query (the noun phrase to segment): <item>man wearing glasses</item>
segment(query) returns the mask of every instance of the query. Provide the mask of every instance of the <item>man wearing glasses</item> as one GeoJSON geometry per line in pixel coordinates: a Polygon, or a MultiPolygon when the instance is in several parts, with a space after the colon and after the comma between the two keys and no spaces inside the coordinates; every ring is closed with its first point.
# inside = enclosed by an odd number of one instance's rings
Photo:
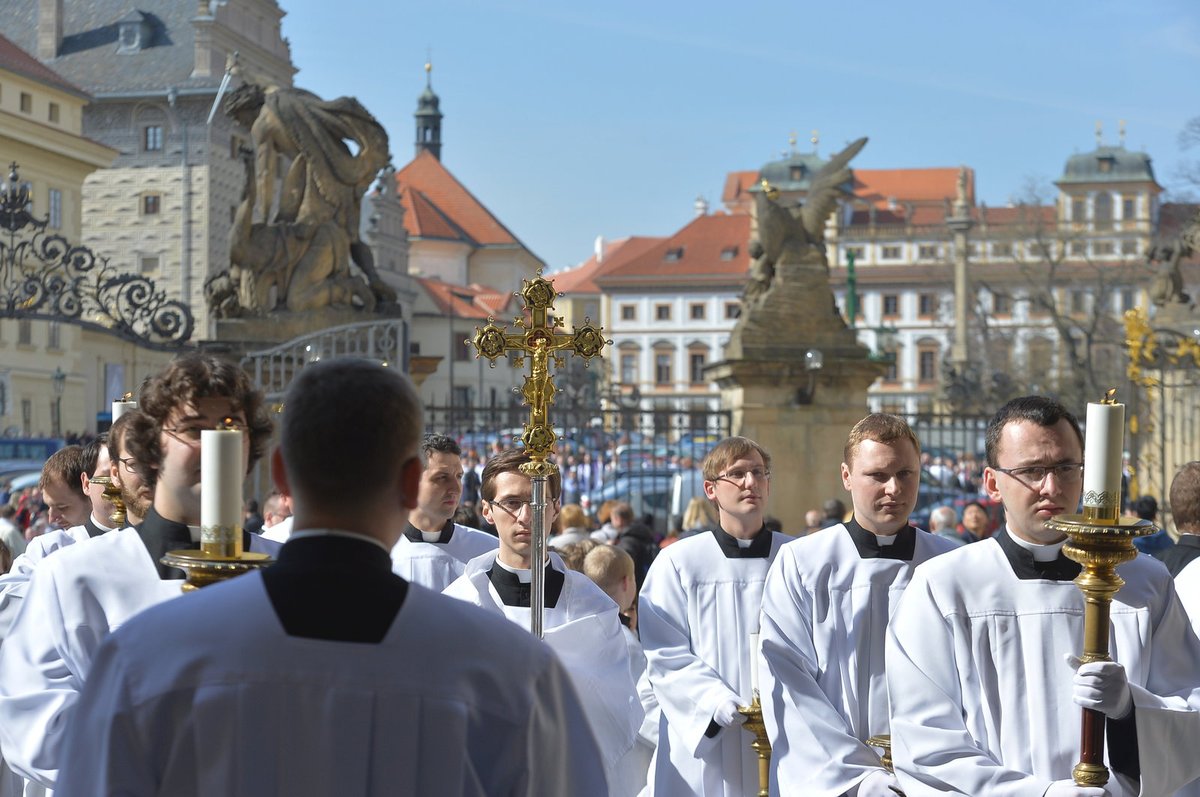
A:
{"type": "Polygon", "coordinates": [[[764,517],[771,487],[770,456],[762,446],[744,437],[730,437],[718,444],[702,463],[705,496],[717,507],[719,527],[688,537],[663,549],[650,567],[639,600],[639,630],[647,658],[649,682],[661,707],[657,749],[649,770],[650,792],[655,795],[744,795],[758,792],[757,758],[749,745],[749,737],[738,728],[745,719],[737,708],[751,702],[751,634],[758,631],[761,598],[767,571],[780,546],[792,538],[765,528],[764,517]]]}
{"type": "Polygon", "coordinates": [[[1076,797],[1172,795],[1200,772],[1200,762],[1190,748],[1200,732],[1200,677],[1196,669],[1200,648],[1164,567],[1145,555],[1117,568],[1125,583],[1112,602],[1111,662],[1077,663],[1083,639],[1084,596],[1072,582],[1081,568],[1062,554],[1065,537],[1045,525],[1053,516],[1076,511],[1082,492],[1083,439],[1076,418],[1053,399],[1033,395],[1008,402],[987,427],[984,484],[990,496],[1003,502],[1007,526],[989,539],[950,552],[919,567],[897,607],[888,631],[886,676],[890,695],[894,761],[901,789],[910,796],[946,793],[995,796],[1076,797]],[[1080,705],[1107,715],[1106,763],[1113,772],[1105,788],[1076,786],[1070,776],[1080,750],[1080,705]]]}
{"type": "MultiPolygon", "coordinates": [[[[550,552],[545,563],[543,630],[545,642],[560,656],[578,692],[602,756],[611,796],[631,794],[637,792],[636,739],[644,714],[636,692],[616,603],[584,574],[566,568],[558,554],[550,552]]],[[[531,479],[518,469],[531,459],[524,449],[514,448],[502,451],[487,462],[481,474],[482,516],[497,528],[500,547],[469,560],[462,575],[443,592],[503,616],[526,629],[530,628],[532,545],[531,479]]],[[[546,525],[551,527],[558,511],[562,485],[557,473],[547,479],[546,525]]]]}
{"type": "Polygon", "coordinates": [[[919,564],[963,544],[915,529],[909,522],[920,484],[920,443],[903,418],[876,412],[863,418],[849,431],[840,472],[854,510],[851,519],[813,533],[782,549],[767,578],[762,609],[763,712],[772,745],[772,781],[781,794],[815,793],[861,797],[894,797],[895,777],[881,766],[878,754],[865,743],[870,737],[888,733],[888,695],[884,678],[884,650],[888,617],[919,564]]]}

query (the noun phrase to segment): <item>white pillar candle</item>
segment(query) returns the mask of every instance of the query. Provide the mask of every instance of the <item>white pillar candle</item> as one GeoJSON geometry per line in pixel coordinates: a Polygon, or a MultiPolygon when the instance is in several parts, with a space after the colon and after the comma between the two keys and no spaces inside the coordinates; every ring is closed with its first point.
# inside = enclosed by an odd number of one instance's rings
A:
{"type": "Polygon", "coordinates": [[[751,690],[750,703],[759,693],[759,676],[760,634],[756,632],[750,635],[750,660],[751,690]]]}
{"type": "Polygon", "coordinates": [[[234,557],[242,555],[242,493],[244,476],[243,467],[243,432],[235,429],[202,430],[201,437],[201,534],[202,550],[213,555],[234,557]]]}
{"type": "Polygon", "coordinates": [[[111,420],[114,422],[123,415],[130,411],[137,410],[139,406],[137,401],[130,399],[119,399],[112,402],[111,407],[111,420]]]}
{"type": "Polygon", "coordinates": [[[1087,403],[1083,505],[1085,509],[1102,510],[1097,514],[1115,519],[1119,512],[1121,492],[1121,473],[1125,408],[1123,404],[1113,403],[1087,403]]]}

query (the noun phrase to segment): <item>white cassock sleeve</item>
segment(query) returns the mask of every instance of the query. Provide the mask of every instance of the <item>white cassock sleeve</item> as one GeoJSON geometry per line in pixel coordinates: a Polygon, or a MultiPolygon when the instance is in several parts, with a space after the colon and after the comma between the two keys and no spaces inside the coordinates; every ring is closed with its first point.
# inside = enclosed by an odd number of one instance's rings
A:
{"type": "MultiPolygon", "coordinates": [[[[727,700],[744,701],[711,666],[697,656],[693,649],[692,632],[688,625],[688,599],[674,560],[662,558],[657,571],[652,570],[643,586],[639,601],[639,630],[647,657],[647,670],[652,684],[664,684],[654,689],[668,723],[685,743],[694,757],[701,757],[707,748],[718,741],[721,734],[706,739],[705,734],[719,705],[727,700]]],[[[712,617],[711,622],[719,624],[723,618],[712,617]]],[[[741,638],[728,640],[731,645],[739,643],[741,638]]]]}
{"type": "MultiPolygon", "coordinates": [[[[0,747],[13,772],[53,789],[57,777],[59,758],[69,714],[84,683],[77,673],[86,672],[89,662],[70,661],[68,635],[93,636],[91,629],[85,627],[67,630],[61,608],[57,584],[52,568],[41,566],[28,583],[28,593],[0,650],[0,747]]],[[[93,638],[74,649],[85,651],[94,650],[99,640],[93,638]]]]}
{"type": "Polygon", "coordinates": [[[805,550],[793,544],[783,547],[767,577],[763,597],[761,624],[762,660],[760,694],[772,748],[772,794],[803,794],[818,797],[838,797],[856,786],[869,772],[881,769],[879,756],[857,738],[816,681],[820,662],[814,646],[813,609],[794,558],[805,550]]]}

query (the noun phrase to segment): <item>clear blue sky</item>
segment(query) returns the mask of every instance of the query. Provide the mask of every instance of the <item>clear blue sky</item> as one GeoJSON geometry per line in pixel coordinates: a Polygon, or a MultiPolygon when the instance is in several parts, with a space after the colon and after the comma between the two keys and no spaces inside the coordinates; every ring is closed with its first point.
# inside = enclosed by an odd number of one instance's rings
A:
{"type": "Polygon", "coordinates": [[[1058,177],[1069,155],[1095,147],[1094,122],[1103,120],[1105,144],[1116,144],[1118,119],[1127,120],[1126,147],[1150,153],[1159,182],[1170,190],[1180,188],[1179,163],[1200,153],[1180,151],[1178,135],[1187,119],[1200,113],[1200,3],[1195,0],[1010,0],[1006,2],[759,2],[642,0],[469,2],[461,0],[281,0],[299,85],[323,96],[356,95],[387,127],[397,167],[413,157],[415,99],[423,89],[426,52],[432,52],[433,82],[443,110],[443,163],[553,270],[585,260],[596,236],[666,235],[687,223],[698,194],[717,208],[726,172],[758,168],[784,151],[792,130],[806,148],[812,128],[818,128],[825,156],[862,134],[871,141],[854,163],[861,168],[908,168],[968,165],[976,169],[978,198],[995,207],[1023,194],[1031,179],[1046,185],[1058,177]]]}

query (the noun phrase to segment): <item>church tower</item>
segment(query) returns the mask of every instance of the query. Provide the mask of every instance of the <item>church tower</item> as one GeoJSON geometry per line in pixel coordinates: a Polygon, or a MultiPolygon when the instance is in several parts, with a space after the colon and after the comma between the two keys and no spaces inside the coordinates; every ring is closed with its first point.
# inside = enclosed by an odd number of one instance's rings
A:
{"type": "Polygon", "coordinates": [[[441,125],[442,115],[439,109],[439,98],[433,91],[431,87],[431,63],[427,62],[425,66],[427,77],[427,85],[425,90],[419,97],[417,110],[414,115],[416,122],[416,130],[415,155],[419,155],[424,150],[428,150],[436,159],[440,160],[441,146],[441,125]]]}

